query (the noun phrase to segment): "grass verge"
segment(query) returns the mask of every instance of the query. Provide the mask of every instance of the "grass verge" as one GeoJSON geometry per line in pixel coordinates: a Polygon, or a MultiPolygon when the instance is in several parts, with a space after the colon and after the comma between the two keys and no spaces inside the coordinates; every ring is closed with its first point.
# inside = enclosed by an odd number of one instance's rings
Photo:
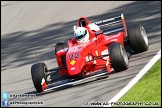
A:
{"type": "Polygon", "coordinates": [[[115,107],[161,107],[161,60],[162,59],[158,60],[152,68],[140,79],[138,83],[133,86],[117,103],[119,105],[115,105],[115,107]]]}

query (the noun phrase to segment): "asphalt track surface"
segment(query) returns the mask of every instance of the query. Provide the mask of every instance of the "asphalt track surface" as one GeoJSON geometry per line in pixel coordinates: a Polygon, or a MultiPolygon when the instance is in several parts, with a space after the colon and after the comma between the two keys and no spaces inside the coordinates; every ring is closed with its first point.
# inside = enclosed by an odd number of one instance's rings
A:
{"type": "MultiPolygon", "coordinates": [[[[97,21],[108,18],[117,16],[124,12],[127,25],[130,25],[134,23],[140,23],[144,26],[148,36],[149,42],[149,47],[148,51],[140,54],[133,55],[129,61],[129,68],[128,70],[117,73],[110,74],[108,78],[102,79],[84,84],[40,95],[37,95],[36,98],[9,98],[10,101],[44,101],[44,105],[36,105],[39,106],[67,106],[71,107],[90,106],[90,102],[108,102],[114,96],[135,77],[135,76],[149,61],[161,48],[161,1],[93,1],[48,1],[31,1],[33,2],[25,1],[1,1],[1,46],[1,92],[9,92],[9,94],[18,94],[22,93],[29,94],[36,93],[31,77],[31,65],[38,62],[45,62],[48,66],[49,70],[57,66],[55,59],[54,52],[54,47],[57,42],[68,38],[73,36],[73,25],[77,25],[77,19],[81,16],[86,16],[92,22],[97,21]],[[84,105],[88,102],[88,105],[84,105]]],[[[27,106],[25,105],[16,105],[19,106],[27,106]]]]}

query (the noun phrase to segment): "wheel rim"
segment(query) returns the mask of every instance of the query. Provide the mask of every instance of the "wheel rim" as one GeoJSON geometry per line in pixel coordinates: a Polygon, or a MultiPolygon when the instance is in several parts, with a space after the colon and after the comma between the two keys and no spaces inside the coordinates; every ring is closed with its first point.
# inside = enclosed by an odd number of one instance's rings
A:
{"type": "Polygon", "coordinates": [[[44,66],[44,69],[45,79],[49,84],[49,81],[47,77],[51,78],[50,77],[50,75],[48,75],[48,70],[46,66],[44,66]]]}
{"type": "Polygon", "coordinates": [[[147,35],[143,26],[140,28],[142,28],[141,33],[142,37],[145,42],[145,43],[148,47],[148,40],[147,35]]]}
{"type": "Polygon", "coordinates": [[[126,64],[127,66],[128,64],[128,58],[125,50],[123,46],[121,46],[121,52],[123,57],[126,64]]]}

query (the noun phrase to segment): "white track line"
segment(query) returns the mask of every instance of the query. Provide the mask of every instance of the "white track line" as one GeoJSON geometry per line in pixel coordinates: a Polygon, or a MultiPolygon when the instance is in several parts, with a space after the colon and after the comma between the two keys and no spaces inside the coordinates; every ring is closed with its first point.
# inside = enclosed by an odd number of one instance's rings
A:
{"type": "Polygon", "coordinates": [[[139,81],[140,78],[141,80],[141,78],[144,74],[148,72],[148,71],[156,62],[156,61],[160,59],[161,55],[161,49],[147,64],[136,76],[136,77],[133,78],[122,90],[109,101],[109,105],[104,105],[104,107],[110,107],[114,104],[111,105],[111,103],[117,102],[127,91],[139,81]]]}

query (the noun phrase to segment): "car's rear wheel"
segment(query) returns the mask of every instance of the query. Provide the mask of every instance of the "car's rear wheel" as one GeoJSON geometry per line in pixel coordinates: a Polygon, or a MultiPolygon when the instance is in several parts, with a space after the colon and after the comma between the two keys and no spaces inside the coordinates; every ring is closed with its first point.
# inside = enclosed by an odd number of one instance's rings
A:
{"type": "Polygon", "coordinates": [[[38,63],[33,65],[32,65],[31,69],[31,73],[33,82],[34,85],[36,90],[38,91],[36,92],[42,92],[43,91],[42,86],[43,84],[48,85],[49,81],[47,81],[47,75],[49,78],[48,71],[47,67],[45,63],[38,63]]]}
{"type": "Polygon", "coordinates": [[[121,43],[117,42],[118,43],[113,43],[109,45],[109,53],[112,67],[113,67],[116,72],[122,71],[128,69],[129,62],[128,61],[128,57],[126,53],[125,49],[122,45],[121,43]]]}
{"type": "Polygon", "coordinates": [[[130,42],[131,45],[134,52],[135,53],[140,53],[148,50],[148,46],[149,47],[147,35],[143,26],[139,24],[137,24],[130,26],[128,29],[128,35],[130,42]]]}

